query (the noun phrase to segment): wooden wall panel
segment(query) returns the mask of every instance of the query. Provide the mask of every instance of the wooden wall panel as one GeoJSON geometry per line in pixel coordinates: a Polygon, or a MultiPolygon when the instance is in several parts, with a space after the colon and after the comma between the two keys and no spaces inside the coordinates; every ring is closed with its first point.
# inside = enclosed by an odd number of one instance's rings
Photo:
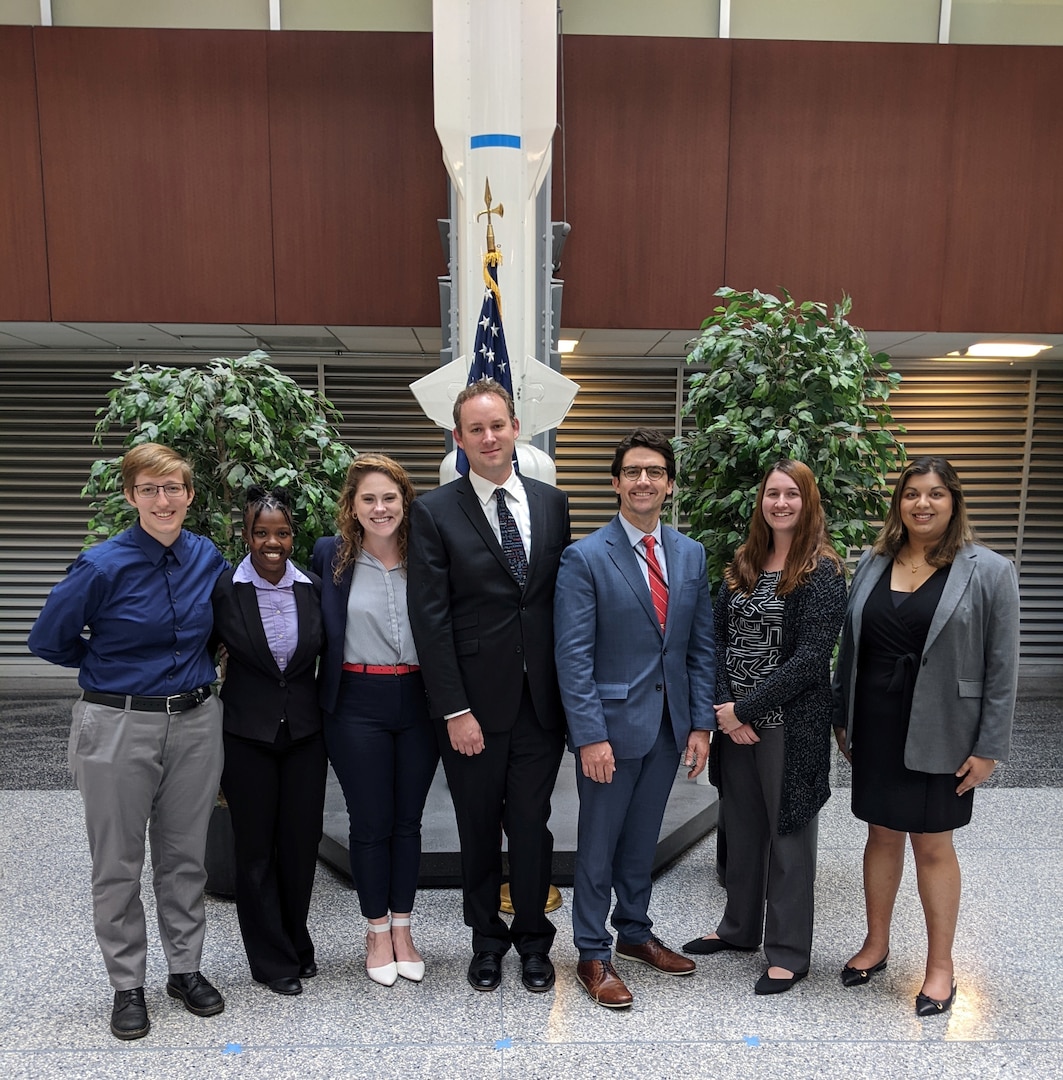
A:
{"type": "Polygon", "coordinates": [[[562,321],[565,326],[615,328],[696,327],[715,304],[712,294],[723,282],[731,43],[721,40],[576,36],[564,38],[565,131],[554,140],[554,218],[562,218],[562,136],[567,160],[568,219],[573,228],[564,251],[562,321]]]}
{"type": "Polygon", "coordinates": [[[437,276],[447,272],[435,219],[447,216],[447,178],[434,128],[431,35],[412,33],[307,33],[271,34],[269,43],[271,157],[276,261],[277,318],[279,322],[351,325],[439,325],[440,315],[437,276]]]}
{"type": "Polygon", "coordinates": [[[47,321],[50,317],[48,289],[44,210],[32,35],[31,27],[0,27],[0,321],[47,321]]]}
{"type": "Polygon", "coordinates": [[[993,332],[1008,331],[1056,333],[1063,331],[1063,109],[1063,59],[1060,48],[965,46],[958,49],[954,151],[942,328],[993,332]]]}
{"type": "Polygon", "coordinates": [[[735,41],[727,245],[727,283],[735,287],[757,287],[772,293],[783,286],[797,298],[837,301],[844,291],[853,297],[852,320],[866,328],[939,329],[945,245],[945,210],[950,172],[949,126],[953,87],[954,52],[933,46],[842,42],[735,41]]]}
{"type": "Polygon", "coordinates": [[[274,322],[266,74],[266,32],[49,28],[35,29],[53,318],[60,321],[274,322]]]}

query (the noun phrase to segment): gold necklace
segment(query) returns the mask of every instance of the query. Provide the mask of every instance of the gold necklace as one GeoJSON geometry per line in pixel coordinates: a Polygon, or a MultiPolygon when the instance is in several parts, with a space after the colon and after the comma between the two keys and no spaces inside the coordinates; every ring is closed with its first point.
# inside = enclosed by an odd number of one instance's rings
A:
{"type": "MultiPolygon", "coordinates": [[[[925,558],[923,563],[917,565],[912,562],[908,564],[912,574],[916,574],[918,570],[923,568],[926,564],[925,558]]],[[[900,564],[904,565],[903,560],[900,564]]]]}

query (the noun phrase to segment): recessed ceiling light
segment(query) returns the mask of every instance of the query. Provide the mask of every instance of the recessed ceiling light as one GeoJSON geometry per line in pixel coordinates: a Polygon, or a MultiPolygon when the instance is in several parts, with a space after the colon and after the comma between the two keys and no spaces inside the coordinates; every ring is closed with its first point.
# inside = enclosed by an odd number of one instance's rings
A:
{"type": "Polygon", "coordinates": [[[558,344],[558,351],[563,354],[570,354],[574,352],[578,344],[578,339],[559,339],[558,344]]]}
{"type": "Polygon", "coordinates": [[[1047,344],[1024,342],[1005,342],[981,342],[975,343],[958,352],[947,354],[951,357],[994,358],[1029,358],[1053,347],[1047,344]]]}

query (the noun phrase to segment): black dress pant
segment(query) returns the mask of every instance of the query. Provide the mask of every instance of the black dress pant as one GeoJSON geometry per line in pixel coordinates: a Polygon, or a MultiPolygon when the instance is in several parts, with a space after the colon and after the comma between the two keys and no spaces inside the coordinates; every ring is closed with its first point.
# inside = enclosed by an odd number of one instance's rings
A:
{"type": "Polygon", "coordinates": [[[273,745],[224,733],[225,761],[221,785],[229,806],[235,837],[237,914],[252,976],[261,982],[297,976],[300,968],[314,961],[314,947],[306,926],[322,829],[327,760],[322,732],[293,742],[284,723],[273,745]]]}
{"type": "Polygon", "coordinates": [[[460,842],[465,924],[472,928],[472,950],[504,953],[513,945],[521,955],[550,951],[556,929],[544,913],[552,867],[553,838],[547,826],[550,813],[550,801],[564,748],[563,730],[545,730],[538,722],[526,682],[514,728],[504,732],[484,732],[485,749],[479,755],[467,756],[452,750],[445,724],[440,723],[440,750],[454,806],[460,842]],[[499,894],[502,881],[501,841],[503,828],[508,840],[509,882],[514,915],[511,927],[499,916],[499,894]]]}

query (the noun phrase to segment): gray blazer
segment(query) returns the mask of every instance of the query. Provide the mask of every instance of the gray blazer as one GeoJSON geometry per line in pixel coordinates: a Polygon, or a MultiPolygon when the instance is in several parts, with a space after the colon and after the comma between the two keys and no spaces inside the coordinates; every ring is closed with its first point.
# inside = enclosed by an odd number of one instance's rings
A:
{"type": "MultiPolygon", "coordinates": [[[[909,770],[931,773],[954,773],[970,754],[1001,761],[1008,758],[1017,687],[1019,634],[1017,574],[1011,561],[983,546],[969,543],[956,556],[929,630],[916,679],[904,761],[909,770]]],[[[865,552],[851,586],[834,684],[835,727],[846,727],[847,746],[852,749],[853,716],[863,607],[882,572],[888,572],[889,557],[865,552]]]]}

